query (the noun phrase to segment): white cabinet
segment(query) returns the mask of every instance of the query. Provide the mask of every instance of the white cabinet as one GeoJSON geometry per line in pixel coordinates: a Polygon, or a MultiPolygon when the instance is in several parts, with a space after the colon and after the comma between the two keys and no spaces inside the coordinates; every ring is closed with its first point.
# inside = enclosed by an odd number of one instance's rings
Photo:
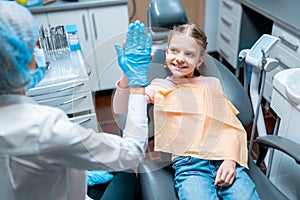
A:
{"type": "Polygon", "coordinates": [[[263,96],[269,102],[271,102],[272,92],[273,89],[272,84],[274,77],[274,75],[281,71],[285,69],[294,68],[300,68],[300,37],[298,37],[275,23],[272,30],[272,35],[273,35],[280,38],[280,41],[278,43],[270,53],[270,57],[273,58],[277,59],[279,62],[279,66],[275,69],[270,72],[267,72],[266,77],[266,83],[263,96]]]}
{"type": "MultiPolygon", "coordinates": [[[[273,89],[271,103],[272,108],[280,118],[280,123],[278,133],[278,135],[284,137],[288,138],[297,143],[300,143],[300,137],[299,133],[300,125],[300,105],[295,102],[288,94],[288,92],[286,89],[287,85],[287,81],[290,77],[290,75],[294,74],[299,75],[299,69],[293,68],[295,69],[291,69],[283,70],[275,75],[273,83],[273,89]]],[[[300,185],[299,181],[300,177],[300,173],[299,172],[300,168],[292,158],[278,151],[274,151],[273,160],[270,173],[270,179],[290,200],[294,200],[299,199],[300,193],[300,185]]],[[[295,91],[291,91],[299,97],[299,92],[295,91]]]]}
{"type": "Polygon", "coordinates": [[[217,49],[221,56],[235,69],[237,69],[238,56],[239,46],[239,42],[241,22],[242,14],[242,8],[240,4],[232,0],[220,0],[219,7],[218,31],[218,40],[217,49]]]}
{"type": "Polygon", "coordinates": [[[92,35],[94,40],[93,45],[93,53],[95,56],[97,66],[98,80],[98,89],[103,90],[108,89],[115,88],[115,82],[119,79],[121,75],[121,71],[117,63],[117,56],[114,48],[114,44],[118,43],[120,44],[126,37],[127,29],[129,21],[128,20],[128,10],[127,5],[117,5],[119,6],[102,7],[90,9],[88,11],[91,21],[93,29],[92,35]]]}
{"type": "Polygon", "coordinates": [[[44,105],[60,108],[69,116],[70,120],[83,126],[87,128],[91,128],[96,131],[98,131],[98,126],[96,114],[94,105],[93,96],[90,89],[88,77],[80,59],[79,58],[80,54],[77,52],[71,52],[71,56],[70,58],[72,65],[65,67],[69,67],[69,70],[64,69],[63,71],[68,71],[73,73],[70,74],[75,74],[76,71],[76,75],[72,79],[67,72],[62,76],[56,76],[61,69],[61,65],[56,65],[56,62],[53,62],[40,83],[36,87],[31,89],[26,92],[26,95],[31,97],[35,99],[39,104],[44,105]]]}
{"type": "Polygon", "coordinates": [[[128,11],[127,4],[116,4],[118,5],[113,5],[79,9],[47,12],[43,14],[34,14],[39,23],[47,25],[49,24],[53,26],[72,24],[76,24],[81,45],[82,50],[85,57],[92,70],[89,80],[90,86],[92,91],[111,89],[115,88],[115,83],[121,75],[121,71],[117,64],[117,57],[114,48],[114,43],[121,43],[123,39],[125,39],[127,28],[129,23],[128,16],[128,11]]]}

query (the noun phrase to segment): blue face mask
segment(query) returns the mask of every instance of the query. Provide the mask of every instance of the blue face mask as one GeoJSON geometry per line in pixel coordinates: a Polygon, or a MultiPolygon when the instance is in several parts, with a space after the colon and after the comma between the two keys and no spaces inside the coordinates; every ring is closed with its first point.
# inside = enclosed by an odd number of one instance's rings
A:
{"type": "Polygon", "coordinates": [[[46,70],[46,66],[45,57],[44,53],[42,49],[35,49],[33,54],[37,65],[37,69],[34,71],[30,71],[30,82],[27,84],[26,89],[27,90],[31,89],[32,88],[36,87],[36,86],[43,78],[45,74],[46,70]]]}

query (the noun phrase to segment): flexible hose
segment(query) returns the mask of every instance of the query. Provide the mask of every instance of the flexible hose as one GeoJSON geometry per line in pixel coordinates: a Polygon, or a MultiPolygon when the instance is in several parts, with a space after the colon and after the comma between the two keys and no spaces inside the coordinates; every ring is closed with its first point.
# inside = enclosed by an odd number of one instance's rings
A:
{"type": "Polygon", "coordinates": [[[266,71],[265,72],[264,68],[267,62],[265,56],[264,51],[263,53],[262,66],[261,75],[262,73],[261,84],[260,89],[259,96],[255,112],[254,114],[255,114],[252,128],[250,140],[249,150],[250,156],[252,151],[253,146],[253,142],[255,134],[255,132],[257,124],[259,112],[259,110],[261,106],[262,98],[264,90],[265,83],[266,71]]]}
{"type": "Polygon", "coordinates": [[[265,81],[266,71],[264,70],[262,70],[262,80],[260,90],[259,97],[256,108],[255,113],[255,115],[252,128],[250,141],[249,152],[251,153],[253,146],[253,142],[258,119],[259,110],[261,107],[262,98],[264,90],[265,81]]]}
{"type": "Polygon", "coordinates": [[[248,69],[248,65],[245,61],[244,63],[244,89],[247,95],[248,93],[248,86],[249,88],[248,83],[249,85],[248,74],[249,70],[248,69]]]}

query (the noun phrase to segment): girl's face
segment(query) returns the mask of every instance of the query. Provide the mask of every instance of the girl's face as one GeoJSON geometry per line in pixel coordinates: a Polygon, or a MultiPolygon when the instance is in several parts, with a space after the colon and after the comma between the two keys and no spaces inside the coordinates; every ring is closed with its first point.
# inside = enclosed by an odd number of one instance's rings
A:
{"type": "Polygon", "coordinates": [[[193,74],[195,67],[199,66],[204,60],[204,58],[201,54],[202,49],[200,45],[197,43],[195,39],[191,37],[184,34],[174,34],[169,43],[169,45],[166,50],[166,64],[168,68],[172,73],[172,77],[175,78],[188,78],[193,77],[193,74]]]}

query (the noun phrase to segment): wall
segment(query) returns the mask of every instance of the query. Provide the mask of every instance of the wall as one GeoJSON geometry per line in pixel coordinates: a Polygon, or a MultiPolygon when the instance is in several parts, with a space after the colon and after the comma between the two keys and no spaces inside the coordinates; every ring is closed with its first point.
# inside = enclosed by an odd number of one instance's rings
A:
{"type": "MultiPolygon", "coordinates": [[[[190,22],[193,22],[197,24],[202,28],[204,28],[204,22],[205,4],[205,0],[180,0],[183,5],[186,12],[188,18],[190,22]]],[[[133,1],[135,1],[136,5],[136,13],[134,16],[131,20],[131,22],[136,21],[134,20],[138,19],[145,24],[147,24],[147,8],[151,0],[129,0],[128,2],[129,12],[130,15],[133,11],[133,1]]]]}

